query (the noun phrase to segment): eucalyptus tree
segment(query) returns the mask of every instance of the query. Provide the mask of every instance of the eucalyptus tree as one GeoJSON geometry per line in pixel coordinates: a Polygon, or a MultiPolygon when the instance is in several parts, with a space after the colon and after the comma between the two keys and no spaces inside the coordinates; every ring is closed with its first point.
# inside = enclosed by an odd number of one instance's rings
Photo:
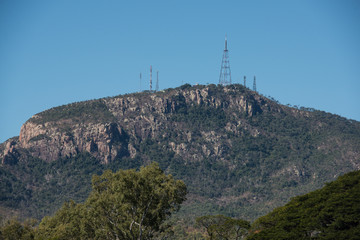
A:
{"type": "Polygon", "coordinates": [[[44,218],[39,227],[38,239],[52,238],[57,239],[130,239],[135,240],[152,239],[155,233],[161,232],[161,227],[164,222],[173,212],[178,211],[182,202],[186,200],[187,188],[183,181],[174,179],[171,175],[166,175],[159,167],[158,163],[153,163],[145,167],[141,167],[139,171],[133,169],[127,170],[120,170],[114,173],[109,170],[105,171],[101,176],[94,175],[92,181],[92,191],[84,204],[78,204],[68,203],[51,218],[44,218]]]}

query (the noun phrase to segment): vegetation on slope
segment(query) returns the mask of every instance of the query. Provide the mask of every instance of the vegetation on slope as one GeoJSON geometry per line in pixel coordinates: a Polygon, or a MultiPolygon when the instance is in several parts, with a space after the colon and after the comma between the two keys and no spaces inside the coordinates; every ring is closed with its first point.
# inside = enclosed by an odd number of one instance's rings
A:
{"type": "Polygon", "coordinates": [[[250,240],[263,239],[359,239],[360,233],[360,171],[352,172],[340,177],[335,181],[327,184],[324,188],[304,195],[293,198],[289,203],[282,207],[276,209],[267,215],[258,219],[253,223],[252,230],[253,234],[247,238],[250,240]]]}
{"type": "Polygon", "coordinates": [[[23,218],[30,217],[40,219],[44,216],[52,214],[66,201],[70,199],[77,201],[83,201],[90,191],[91,187],[91,176],[94,174],[101,174],[105,167],[95,158],[91,157],[89,153],[84,153],[70,158],[64,158],[54,162],[48,163],[36,158],[30,158],[13,166],[4,165],[0,167],[1,179],[0,198],[2,205],[10,209],[24,209],[18,217],[23,218]]]}
{"type": "Polygon", "coordinates": [[[70,104],[52,108],[48,110],[42,112],[36,115],[36,117],[31,118],[28,120],[39,124],[43,124],[47,122],[54,122],[71,119],[73,123],[78,122],[84,123],[89,122],[109,122],[114,121],[114,117],[108,109],[106,105],[102,99],[94,100],[82,102],[78,102],[70,104]]]}
{"type": "Polygon", "coordinates": [[[222,214],[251,221],[285,203],[292,197],[322,187],[325,182],[354,169],[359,164],[360,134],[360,123],[319,111],[302,111],[277,104],[239,85],[224,86],[195,86],[185,85],[178,88],[155,93],[140,93],[72,104],[48,110],[29,120],[43,124],[50,121],[69,124],[77,121],[81,123],[89,121],[111,123],[115,121],[128,137],[125,145],[133,147],[135,154],[132,158],[127,154],[119,155],[107,165],[103,165],[89,153],[84,152],[47,163],[28,154],[13,165],[1,164],[0,169],[1,186],[0,205],[23,213],[23,217],[34,217],[40,219],[45,215],[50,215],[67,200],[84,201],[91,190],[90,175],[100,174],[107,169],[117,170],[122,169],[137,168],[151,161],[157,161],[163,170],[177,179],[181,179],[187,184],[189,192],[188,200],[178,214],[182,217],[189,217],[193,219],[198,216],[212,214],[222,214]],[[134,103],[134,111],[126,110],[122,118],[115,119],[106,106],[108,101],[120,98],[134,103]],[[163,97],[174,101],[175,106],[173,110],[160,114],[144,107],[140,110],[136,108],[153,104],[152,97],[163,97]],[[220,103],[219,105],[206,105],[185,99],[189,94],[207,88],[209,96],[220,103]],[[252,114],[243,111],[238,104],[230,105],[229,98],[234,96],[242,98],[252,107],[252,114]],[[149,134],[144,137],[135,133],[137,125],[127,126],[132,121],[139,125],[139,132],[151,124],[156,126],[145,129],[149,134]]]}
{"type": "Polygon", "coordinates": [[[172,213],[178,211],[180,205],[186,198],[186,186],[182,181],[173,179],[172,175],[165,175],[157,164],[153,163],[137,171],[133,170],[120,170],[115,173],[109,170],[104,172],[101,176],[93,175],[92,184],[92,191],[85,203],[77,204],[73,201],[66,202],[52,217],[44,217],[39,226],[35,229],[26,224],[22,225],[15,221],[10,221],[3,226],[0,230],[0,239],[131,239],[136,240],[147,239],[151,239],[155,236],[163,233],[169,226],[164,226],[163,223],[172,213]]]}
{"type": "Polygon", "coordinates": [[[121,171],[114,173],[107,171],[102,175],[93,177],[93,190],[87,200],[81,204],[77,204],[73,201],[66,202],[52,217],[45,217],[37,228],[36,222],[29,220],[22,224],[13,220],[8,221],[0,227],[0,239],[128,239],[208,239],[212,240],[263,239],[359,239],[360,233],[360,170],[349,173],[328,184],[321,189],[292,199],[289,203],[256,220],[252,225],[247,221],[220,215],[210,215],[198,217],[195,224],[189,228],[184,222],[164,221],[172,212],[178,210],[186,195],[186,187],[182,181],[176,181],[170,176],[164,174],[156,164],[151,164],[137,172],[133,170],[121,171]]]}
{"type": "Polygon", "coordinates": [[[245,238],[247,235],[250,228],[250,224],[248,221],[240,219],[236,219],[221,215],[209,215],[205,216],[199,217],[196,220],[197,224],[206,229],[207,236],[206,237],[210,239],[223,239],[225,240],[236,239],[236,240],[245,238]]]}

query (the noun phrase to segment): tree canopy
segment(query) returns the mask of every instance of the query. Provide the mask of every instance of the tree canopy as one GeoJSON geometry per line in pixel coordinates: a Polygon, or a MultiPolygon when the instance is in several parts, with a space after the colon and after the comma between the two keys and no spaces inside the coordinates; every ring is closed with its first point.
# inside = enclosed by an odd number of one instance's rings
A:
{"type": "Polygon", "coordinates": [[[210,240],[233,240],[231,239],[238,240],[243,239],[247,234],[250,227],[250,222],[240,219],[236,219],[222,215],[216,215],[214,216],[208,215],[200,217],[196,219],[197,224],[198,224],[206,229],[207,233],[210,240]]]}
{"type": "Polygon", "coordinates": [[[359,239],[360,233],[360,171],[355,171],[340,177],[335,181],[327,184],[324,188],[318,190],[304,195],[293,198],[289,203],[282,207],[276,209],[267,215],[259,218],[252,225],[252,233],[248,239],[316,239],[359,239]]]}
{"type": "Polygon", "coordinates": [[[162,230],[161,226],[168,216],[179,209],[181,204],[186,198],[187,189],[185,184],[181,180],[176,180],[170,175],[165,175],[155,162],[137,171],[133,169],[129,170],[120,170],[114,173],[109,170],[106,171],[100,176],[95,175],[92,180],[92,192],[84,204],[77,204],[71,201],[64,204],[62,208],[52,217],[45,217],[39,225],[37,239],[144,239],[149,239],[156,233],[162,230]]]}
{"type": "Polygon", "coordinates": [[[207,215],[196,218],[197,226],[188,230],[182,221],[179,225],[174,224],[174,219],[165,221],[170,214],[178,210],[186,195],[186,186],[182,181],[176,180],[170,175],[166,175],[162,172],[157,164],[152,164],[137,171],[133,170],[120,170],[115,173],[107,170],[102,176],[94,176],[92,182],[93,190],[87,200],[83,203],[79,204],[72,201],[67,202],[51,217],[45,217],[37,228],[35,221],[28,221],[23,224],[15,220],[3,221],[0,225],[0,240],[17,239],[29,240],[34,239],[134,239],[211,239],[216,240],[265,239],[359,239],[360,233],[360,170],[349,173],[328,184],[321,189],[292,199],[289,203],[256,220],[252,225],[247,221],[233,218],[222,215],[207,215]]]}

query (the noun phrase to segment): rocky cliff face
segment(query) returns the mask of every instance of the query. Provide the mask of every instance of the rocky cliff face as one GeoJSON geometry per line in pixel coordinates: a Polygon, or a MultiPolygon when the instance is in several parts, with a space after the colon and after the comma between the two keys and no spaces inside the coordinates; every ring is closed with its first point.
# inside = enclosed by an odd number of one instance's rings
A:
{"type": "Polygon", "coordinates": [[[360,169],[360,123],[322,112],[309,109],[301,110],[281,105],[240,85],[220,86],[195,86],[185,85],[178,88],[154,93],[146,92],[113,97],[71,104],[50,109],[35,115],[22,126],[19,137],[13,138],[0,145],[0,170],[4,173],[11,172],[12,176],[6,175],[11,194],[7,192],[1,193],[10,197],[0,199],[0,209],[2,201],[7,203],[17,201],[22,206],[28,206],[38,195],[40,200],[39,190],[56,189],[49,195],[66,199],[62,190],[65,186],[61,172],[54,173],[52,168],[38,171],[37,180],[31,181],[34,173],[24,172],[20,166],[28,164],[32,170],[31,161],[39,161],[47,166],[63,166],[54,164],[69,159],[76,160],[79,155],[87,153],[101,162],[101,169],[107,166],[126,167],[138,167],[151,161],[157,161],[164,170],[185,181],[190,191],[188,204],[192,210],[198,203],[199,215],[204,215],[219,209],[229,212],[235,216],[253,219],[284,203],[291,197],[321,187],[323,183],[349,171],[360,169]],[[55,175],[59,179],[57,184],[51,180],[55,175]],[[18,179],[17,185],[11,186],[13,179],[18,179]],[[22,196],[24,191],[29,191],[28,195],[22,196]]]}
{"type": "MultiPolygon", "coordinates": [[[[72,119],[72,116],[60,118],[53,121],[46,121],[47,113],[35,115],[22,126],[18,141],[12,141],[6,145],[5,149],[0,157],[5,158],[14,153],[15,149],[20,148],[27,149],[32,156],[40,158],[46,161],[54,161],[60,158],[73,156],[81,152],[87,151],[105,163],[124,156],[134,157],[137,151],[133,145],[149,138],[156,139],[160,134],[165,137],[167,128],[175,128],[182,123],[175,123],[171,121],[171,116],[180,110],[192,106],[200,106],[221,109],[251,116],[264,111],[269,111],[272,105],[276,111],[282,111],[266,99],[255,94],[246,96],[238,93],[240,89],[234,88],[223,88],[222,97],[218,97],[211,93],[211,88],[204,87],[199,89],[195,88],[150,94],[144,94],[140,97],[130,95],[98,100],[103,102],[114,117],[111,122],[88,122],[85,115],[81,121],[72,119]]],[[[191,132],[188,133],[187,141],[179,143],[169,142],[169,147],[179,155],[187,155],[187,146],[191,141],[191,132]]],[[[191,157],[199,157],[198,154],[208,156],[212,153],[216,155],[221,155],[221,144],[217,142],[211,151],[204,145],[194,152],[199,153],[191,157]]],[[[216,139],[221,137],[211,131],[201,133],[208,142],[216,143],[216,139]]],[[[241,121],[233,125],[229,123],[226,127],[229,131],[235,131],[241,125],[241,121]]],[[[254,135],[258,134],[257,129],[250,129],[254,135]]]]}
{"type": "Polygon", "coordinates": [[[117,123],[89,123],[85,124],[79,123],[74,123],[71,128],[64,131],[57,126],[57,123],[36,124],[30,121],[22,125],[19,138],[19,146],[22,148],[28,149],[30,154],[34,157],[38,157],[46,161],[54,161],[60,158],[73,156],[81,152],[88,151],[94,156],[102,159],[105,164],[117,156],[126,155],[127,154],[127,141],[128,137],[123,130],[117,123]]]}

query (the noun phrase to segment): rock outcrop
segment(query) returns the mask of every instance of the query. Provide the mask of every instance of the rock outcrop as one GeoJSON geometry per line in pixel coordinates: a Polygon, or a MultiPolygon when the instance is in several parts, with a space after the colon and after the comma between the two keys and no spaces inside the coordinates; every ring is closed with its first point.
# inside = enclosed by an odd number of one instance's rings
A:
{"type": "MultiPolygon", "coordinates": [[[[173,152],[187,161],[200,161],[205,158],[214,157],[223,161],[228,158],[229,149],[233,148],[233,142],[226,137],[231,133],[235,136],[249,135],[253,137],[263,136],[268,137],[274,136],[276,129],[266,129],[252,120],[254,116],[266,116],[265,120],[271,124],[271,116],[293,117],[295,119],[310,118],[312,113],[281,105],[239,85],[232,85],[224,87],[212,85],[206,86],[195,86],[185,85],[179,88],[167,90],[155,93],[146,92],[71,104],[51,109],[35,115],[22,126],[19,137],[3,144],[0,150],[0,159],[3,164],[11,164],[16,163],[22,150],[26,150],[27,154],[48,162],[55,161],[60,158],[72,157],[82,152],[88,152],[105,164],[124,157],[134,158],[138,154],[142,154],[139,150],[139,145],[148,139],[166,145],[166,149],[173,152]],[[215,123],[196,134],[196,127],[188,127],[194,123],[185,121],[192,117],[200,124],[205,123],[209,117],[210,121],[219,120],[219,123],[215,123]],[[221,130],[214,131],[213,127],[218,128],[222,123],[221,130]],[[198,142],[199,137],[204,140],[198,142]]],[[[352,166],[356,168],[360,166],[358,157],[359,153],[355,150],[342,150],[343,159],[348,157],[352,166]]],[[[331,144],[320,142],[316,148],[327,153],[331,144]]],[[[326,127],[326,123],[320,122],[311,127],[319,131],[319,126],[326,127]]]]}
{"type": "Polygon", "coordinates": [[[103,160],[104,163],[107,163],[116,157],[128,155],[127,147],[128,141],[128,136],[117,123],[90,123],[86,124],[76,123],[65,131],[58,127],[56,123],[36,124],[30,121],[29,121],[22,126],[19,137],[20,147],[28,149],[32,156],[40,158],[46,161],[53,161],[63,157],[70,157],[84,151],[90,152],[94,156],[103,160]]]}
{"type": "MultiPolygon", "coordinates": [[[[47,115],[52,113],[43,112],[34,116],[23,125],[21,129],[18,143],[6,148],[2,155],[4,159],[16,158],[15,148],[26,148],[32,156],[48,161],[54,161],[60,158],[70,157],[84,151],[90,152],[94,156],[107,163],[117,158],[128,156],[134,157],[137,151],[134,145],[148,138],[154,139],[160,135],[166,136],[164,129],[176,127],[176,123],[169,121],[172,115],[193,106],[201,106],[222,109],[226,111],[235,111],[250,116],[269,109],[272,104],[264,98],[254,94],[239,94],[239,86],[234,88],[224,88],[220,97],[215,95],[211,87],[180,89],[152,94],[148,93],[139,94],[139,96],[130,95],[98,100],[104,102],[108,110],[114,117],[111,122],[101,122],[87,121],[86,117],[79,119],[73,119],[71,115],[67,117],[61,117],[53,121],[45,121],[47,115]]],[[[189,150],[184,143],[177,143],[172,142],[168,144],[178,155],[189,156],[189,150]]],[[[202,150],[203,146],[198,149],[190,150],[194,154],[208,156],[211,152],[202,150]]],[[[221,155],[221,146],[217,146],[211,151],[216,155],[221,155]]],[[[238,126],[229,124],[228,130],[236,132],[238,126]]],[[[63,111],[55,108],[51,111],[63,111]]],[[[187,142],[192,142],[189,138],[187,142]]]]}
{"type": "Polygon", "coordinates": [[[18,143],[18,139],[14,138],[16,139],[10,139],[4,143],[5,147],[2,153],[0,151],[0,157],[2,157],[2,159],[1,163],[4,164],[13,165],[17,163],[19,159],[20,155],[20,153],[16,150],[16,146],[18,143]]]}

